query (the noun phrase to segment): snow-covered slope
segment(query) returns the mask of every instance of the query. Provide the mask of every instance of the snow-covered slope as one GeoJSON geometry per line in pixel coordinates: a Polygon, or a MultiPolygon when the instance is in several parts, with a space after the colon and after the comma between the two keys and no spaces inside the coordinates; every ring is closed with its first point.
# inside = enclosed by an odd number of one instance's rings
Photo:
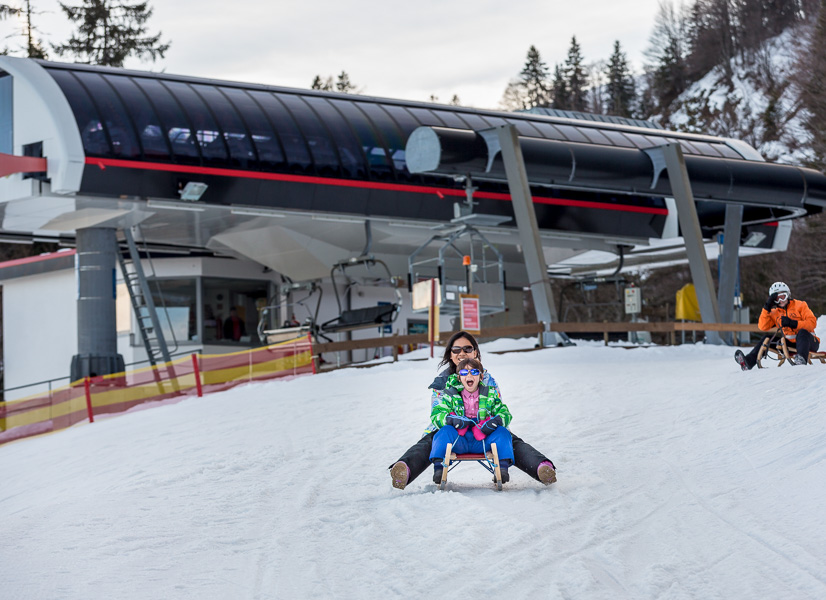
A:
{"type": "Polygon", "coordinates": [[[795,69],[809,33],[809,25],[800,25],[788,29],[780,35],[765,42],[762,47],[746,56],[739,56],[731,61],[732,76],[731,87],[726,84],[722,67],[717,67],[700,80],[692,84],[674,103],[675,109],[664,126],[670,129],[677,129],[741,139],[756,148],[767,160],[800,165],[808,156],[808,134],[803,125],[808,114],[800,107],[795,77],[795,69]]]}
{"type": "Polygon", "coordinates": [[[826,366],[772,368],[742,373],[732,359],[732,348],[695,345],[625,349],[584,342],[575,347],[495,355],[494,349],[532,346],[527,340],[482,346],[484,363],[495,375],[514,417],[512,429],[557,462],[559,481],[548,489],[517,470],[503,492],[495,492],[488,473],[475,464],[462,464],[452,473],[448,491],[439,492],[426,473],[402,491],[391,488],[387,467],[418,437],[429,413],[427,386],[436,370],[436,360],[402,362],[241,387],[224,393],[101,420],[65,431],[0,447],[0,563],[3,599],[362,598],[507,595],[514,598],[679,599],[825,598],[826,594],[826,408],[822,395],[826,366]]]}

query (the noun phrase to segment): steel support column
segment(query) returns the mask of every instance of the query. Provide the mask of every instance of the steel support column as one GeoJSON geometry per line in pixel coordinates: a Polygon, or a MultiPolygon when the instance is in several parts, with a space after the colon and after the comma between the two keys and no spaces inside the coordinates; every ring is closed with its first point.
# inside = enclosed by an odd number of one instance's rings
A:
{"type": "MultiPolygon", "coordinates": [[[[706,254],[694,199],[681,147],[676,143],[671,143],[648,149],[649,155],[660,151],[664,160],[673,196],[677,206],[681,234],[684,239],[691,273],[703,322],[720,323],[721,318],[710,267],[706,254]]],[[[718,332],[705,331],[706,342],[721,345],[723,341],[718,332]]]]}
{"type": "MultiPolygon", "coordinates": [[[[545,323],[546,328],[558,319],[547,270],[547,266],[542,249],[530,188],[516,129],[513,125],[504,125],[493,129],[497,134],[508,183],[534,304],[538,321],[545,323]]],[[[551,346],[572,344],[566,334],[546,330],[541,334],[543,346],[551,346]]]]}
{"type": "MultiPolygon", "coordinates": [[[[740,234],[742,223],[743,205],[728,204],[726,208],[722,256],[720,260],[719,277],[718,304],[722,323],[729,323],[733,322],[734,304],[734,299],[739,263],[739,256],[740,234]]],[[[722,335],[726,343],[733,344],[735,333],[726,333],[722,335]]]]}
{"type": "Polygon", "coordinates": [[[88,228],[77,230],[76,270],[78,286],[77,313],[78,353],[72,359],[70,373],[72,382],[87,376],[105,375],[124,371],[124,360],[117,352],[116,308],[115,295],[115,268],[118,249],[115,229],[88,228]]]}

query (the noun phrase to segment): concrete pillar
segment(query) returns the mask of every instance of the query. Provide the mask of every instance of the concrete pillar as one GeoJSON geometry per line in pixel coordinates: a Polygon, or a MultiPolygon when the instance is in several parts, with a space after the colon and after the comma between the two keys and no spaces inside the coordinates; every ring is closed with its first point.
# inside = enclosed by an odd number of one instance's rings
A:
{"type": "Polygon", "coordinates": [[[124,371],[124,359],[117,353],[116,300],[116,264],[118,248],[115,229],[90,228],[77,230],[76,273],[78,288],[77,310],[78,352],[71,360],[71,381],[87,376],[103,375],[124,371]]]}

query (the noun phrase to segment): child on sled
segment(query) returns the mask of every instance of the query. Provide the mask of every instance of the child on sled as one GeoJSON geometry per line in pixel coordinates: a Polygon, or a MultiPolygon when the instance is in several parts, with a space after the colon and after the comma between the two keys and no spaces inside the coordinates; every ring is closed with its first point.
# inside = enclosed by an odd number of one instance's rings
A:
{"type": "Polygon", "coordinates": [[[431,411],[431,421],[438,429],[433,439],[430,459],[434,466],[433,483],[440,483],[443,471],[442,463],[445,456],[448,442],[453,444],[453,451],[458,454],[471,453],[485,454],[492,443],[496,443],[498,452],[502,482],[509,482],[508,469],[514,459],[511,435],[507,427],[513,419],[507,407],[502,401],[496,389],[480,385],[484,371],[479,359],[467,358],[458,363],[456,373],[449,377],[442,399],[431,411]]]}

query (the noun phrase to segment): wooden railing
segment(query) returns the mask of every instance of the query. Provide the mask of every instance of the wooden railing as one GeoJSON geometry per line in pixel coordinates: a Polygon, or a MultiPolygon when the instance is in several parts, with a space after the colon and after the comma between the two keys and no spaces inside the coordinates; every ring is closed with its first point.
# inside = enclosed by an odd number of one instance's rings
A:
{"type": "MultiPolygon", "coordinates": [[[[556,322],[550,324],[549,331],[569,333],[602,333],[606,344],[611,333],[644,332],[666,334],[671,344],[676,344],[676,333],[684,331],[707,331],[761,333],[756,324],[739,324],[676,322],[556,322]]],[[[319,356],[325,353],[377,348],[392,347],[394,362],[398,359],[399,348],[411,345],[428,344],[428,334],[401,335],[395,334],[390,336],[350,341],[313,344],[313,353],[317,368],[319,356]]],[[[484,329],[475,337],[480,340],[536,335],[545,330],[543,322],[521,325],[484,329]]],[[[441,331],[437,345],[442,345],[455,331],[441,331]]]]}

